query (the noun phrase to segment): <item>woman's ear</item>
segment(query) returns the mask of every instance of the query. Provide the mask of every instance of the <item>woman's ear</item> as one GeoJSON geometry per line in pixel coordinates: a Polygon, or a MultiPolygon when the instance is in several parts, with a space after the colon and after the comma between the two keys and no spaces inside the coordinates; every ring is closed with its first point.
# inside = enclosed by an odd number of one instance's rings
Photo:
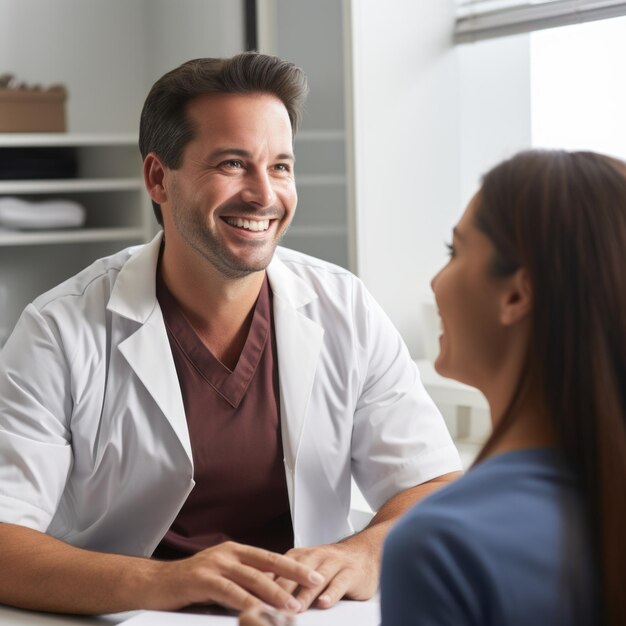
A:
{"type": "Polygon", "coordinates": [[[153,151],[146,156],[143,165],[143,172],[145,185],[151,199],[156,203],[161,204],[167,201],[167,196],[164,183],[166,168],[158,157],[153,151]]]}
{"type": "Polygon", "coordinates": [[[513,275],[506,279],[506,286],[501,300],[500,311],[500,321],[505,326],[511,326],[518,323],[527,317],[532,312],[533,300],[532,287],[528,273],[525,268],[519,268],[513,275]]]}

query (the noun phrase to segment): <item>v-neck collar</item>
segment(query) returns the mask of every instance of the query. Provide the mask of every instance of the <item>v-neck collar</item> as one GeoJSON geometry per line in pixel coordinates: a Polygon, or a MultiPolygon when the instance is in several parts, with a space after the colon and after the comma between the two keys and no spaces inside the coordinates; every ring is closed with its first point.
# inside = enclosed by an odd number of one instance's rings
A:
{"type": "Polygon", "coordinates": [[[206,347],[185,315],[180,306],[163,281],[159,271],[157,271],[157,297],[161,306],[165,323],[170,341],[174,341],[202,379],[208,384],[234,408],[238,407],[258,367],[269,336],[271,321],[271,294],[268,279],[266,275],[256,302],[247,338],[235,368],[232,372],[206,347]]]}

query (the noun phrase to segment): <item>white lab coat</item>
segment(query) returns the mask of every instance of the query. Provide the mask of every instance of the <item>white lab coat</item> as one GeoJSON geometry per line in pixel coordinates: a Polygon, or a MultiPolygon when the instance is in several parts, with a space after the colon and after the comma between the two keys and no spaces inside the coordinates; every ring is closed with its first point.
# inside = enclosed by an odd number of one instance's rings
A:
{"type": "MultiPolygon", "coordinates": [[[[149,556],[171,524],[194,485],[191,449],[181,394],[160,307],[155,295],[155,274],[161,235],[150,243],[101,260],[34,301],[25,310],[0,356],[0,520],[35,528],[81,548],[149,556]]],[[[357,278],[341,268],[279,247],[267,271],[273,294],[279,372],[284,461],[296,546],[333,542],[353,531],[348,520],[352,474],[374,509],[400,490],[460,468],[459,459],[443,421],[421,385],[416,368],[398,334],[357,278]]]]}

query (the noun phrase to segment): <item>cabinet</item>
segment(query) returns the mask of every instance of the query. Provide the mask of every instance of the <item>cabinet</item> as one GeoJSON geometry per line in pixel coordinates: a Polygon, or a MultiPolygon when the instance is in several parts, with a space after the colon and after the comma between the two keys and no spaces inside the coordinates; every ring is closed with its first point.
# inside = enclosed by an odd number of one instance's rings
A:
{"type": "Polygon", "coordinates": [[[353,183],[350,175],[346,118],[346,87],[344,63],[344,3],[334,0],[257,0],[259,49],[263,52],[277,55],[298,64],[306,72],[310,90],[303,117],[302,127],[295,137],[296,179],[299,200],[293,223],[284,238],[283,245],[319,257],[355,271],[353,213],[351,204],[353,183]]]}
{"type": "Polygon", "coordinates": [[[86,218],[83,227],[70,229],[30,230],[0,230],[0,343],[4,329],[11,328],[25,304],[39,294],[77,272],[98,257],[113,253],[123,247],[147,241],[151,236],[154,220],[141,175],[141,160],[135,135],[127,134],[0,134],[0,151],[18,148],[24,150],[45,148],[51,151],[73,149],[77,163],[77,177],[61,179],[0,180],[0,197],[16,197],[32,201],[47,199],[71,199],[85,207],[86,218]]]}
{"type": "Polygon", "coordinates": [[[295,144],[296,168],[296,182],[298,193],[298,207],[292,224],[285,238],[284,245],[327,260],[353,270],[349,254],[347,216],[347,179],[345,171],[345,132],[341,130],[302,130],[296,135],[295,144]]]}

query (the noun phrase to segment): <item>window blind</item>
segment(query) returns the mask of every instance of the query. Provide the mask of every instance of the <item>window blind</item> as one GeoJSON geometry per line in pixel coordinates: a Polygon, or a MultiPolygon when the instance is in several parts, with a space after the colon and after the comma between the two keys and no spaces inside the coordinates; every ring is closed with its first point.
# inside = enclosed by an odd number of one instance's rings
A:
{"type": "Polygon", "coordinates": [[[462,43],[542,29],[626,15],[626,0],[457,0],[457,15],[455,29],[455,43],[462,43]]]}

